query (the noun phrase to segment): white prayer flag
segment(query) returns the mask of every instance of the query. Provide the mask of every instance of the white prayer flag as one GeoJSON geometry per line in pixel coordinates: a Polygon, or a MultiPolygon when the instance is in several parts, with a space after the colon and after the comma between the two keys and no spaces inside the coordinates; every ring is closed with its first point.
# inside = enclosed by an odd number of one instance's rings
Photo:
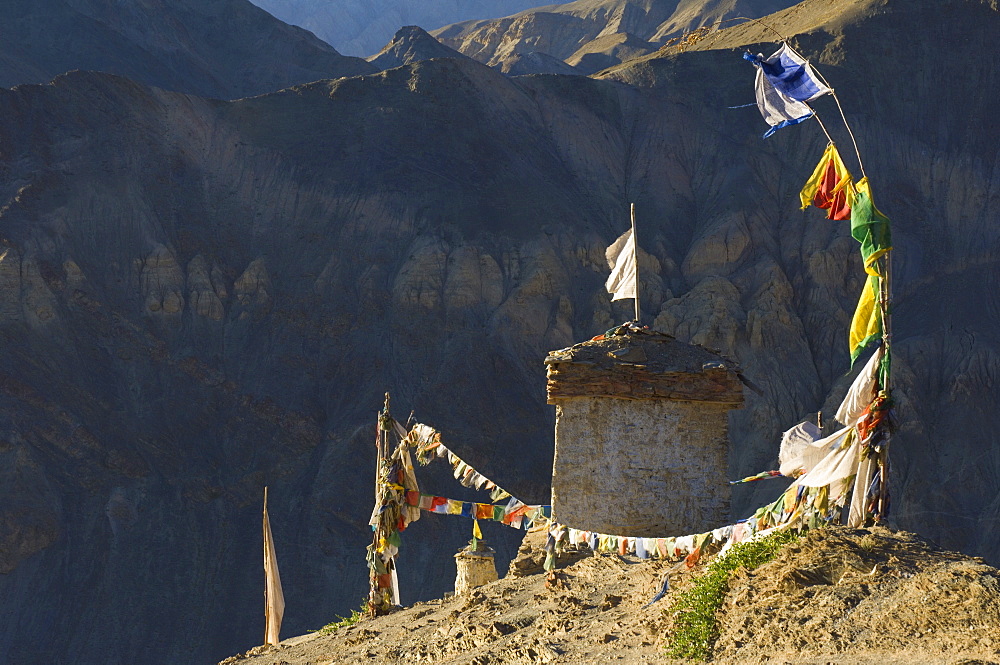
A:
{"type": "Polygon", "coordinates": [[[883,355],[883,347],[879,347],[856,378],[836,413],[835,418],[845,425],[856,425],[861,416],[877,395],[877,377],[883,355]]]}
{"type": "Polygon", "coordinates": [[[758,68],[755,83],[756,96],[759,109],[764,119],[772,128],[764,135],[765,139],[778,129],[802,122],[813,115],[813,111],[804,103],[786,96],[776,89],[764,74],[763,70],[758,68]]]}
{"type": "Polygon", "coordinates": [[[267,510],[267,493],[265,488],[265,495],[263,517],[264,551],[265,593],[265,644],[276,646],[279,642],[279,634],[285,605],[276,558],[275,550],[267,510]]]}
{"type": "Polygon", "coordinates": [[[629,229],[611,245],[606,249],[606,256],[611,272],[605,286],[612,297],[612,301],[621,299],[637,297],[637,282],[636,251],[634,237],[631,229],[629,229]]]}

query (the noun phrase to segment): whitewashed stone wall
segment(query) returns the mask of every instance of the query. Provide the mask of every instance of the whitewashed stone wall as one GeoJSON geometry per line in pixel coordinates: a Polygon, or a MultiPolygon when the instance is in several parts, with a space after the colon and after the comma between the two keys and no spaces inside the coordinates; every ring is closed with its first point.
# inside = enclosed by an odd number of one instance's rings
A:
{"type": "Polygon", "coordinates": [[[568,526],[610,534],[649,537],[684,535],[704,532],[728,523],[730,495],[727,473],[728,432],[726,415],[732,406],[717,403],[622,399],[607,397],[583,397],[559,400],[556,413],[555,454],[552,484],[553,519],[568,526]]]}

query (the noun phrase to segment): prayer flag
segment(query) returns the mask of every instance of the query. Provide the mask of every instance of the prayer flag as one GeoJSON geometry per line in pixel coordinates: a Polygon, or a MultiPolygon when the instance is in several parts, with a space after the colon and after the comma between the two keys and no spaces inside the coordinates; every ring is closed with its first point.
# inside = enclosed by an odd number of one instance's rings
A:
{"type": "Polygon", "coordinates": [[[755,83],[755,91],[758,107],[764,119],[772,127],[763,135],[765,139],[779,129],[802,122],[813,115],[812,109],[804,103],[793,99],[778,91],[765,75],[759,60],[750,54],[743,56],[758,65],[755,83]]]}
{"type": "Polygon", "coordinates": [[[605,250],[611,273],[606,283],[606,288],[612,296],[612,301],[628,298],[637,298],[637,290],[636,248],[632,229],[629,229],[605,250]]]}
{"type": "Polygon", "coordinates": [[[849,343],[852,364],[867,345],[881,335],[882,330],[881,311],[877,303],[880,286],[880,277],[867,275],[857,308],[852,320],[849,336],[849,343]]]}
{"type": "Polygon", "coordinates": [[[263,515],[264,568],[265,574],[265,645],[277,645],[279,641],[279,634],[285,605],[276,558],[273,540],[267,509],[267,491],[265,487],[263,515]]]}
{"type": "Polygon", "coordinates": [[[874,206],[871,195],[870,185],[866,177],[857,183],[857,193],[851,215],[851,230],[852,236],[861,243],[861,251],[864,261],[864,269],[870,276],[880,276],[875,261],[892,249],[889,219],[874,206]]]}
{"type": "Polygon", "coordinates": [[[814,171],[799,194],[803,211],[811,204],[819,208],[828,210],[828,219],[841,221],[851,219],[851,208],[854,197],[852,178],[844,164],[835,146],[831,141],[828,145],[814,171]]]}
{"type": "Polygon", "coordinates": [[[833,91],[821,82],[808,62],[786,44],[782,44],[781,48],[765,60],[759,55],[751,60],[759,65],[760,70],[777,92],[797,102],[808,102],[833,91]]]}

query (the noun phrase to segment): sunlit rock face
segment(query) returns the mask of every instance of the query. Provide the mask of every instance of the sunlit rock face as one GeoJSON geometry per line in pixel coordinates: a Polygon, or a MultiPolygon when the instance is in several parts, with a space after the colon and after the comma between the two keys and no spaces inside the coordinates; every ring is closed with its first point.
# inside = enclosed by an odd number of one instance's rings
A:
{"type": "MultiPolygon", "coordinates": [[[[506,71],[516,67],[525,68],[524,59],[529,56],[560,60],[574,67],[578,73],[591,74],[634,58],[651,53],[669,41],[686,40],[689,32],[728,26],[741,20],[760,17],[795,4],[795,0],[577,0],[573,2],[546,5],[493,19],[484,14],[433,30],[432,34],[446,45],[480,61],[506,71]]],[[[530,73],[552,73],[551,64],[547,70],[539,69],[530,73]]]]}
{"type": "MultiPolygon", "coordinates": [[[[799,209],[798,194],[827,141],[811,121],[760,140],[765,128],[755,108],[727,109],[752,101],[752,71],[736,48],[770,39],[752,25],[713,42],[716,50],[666,54],[615,68],[598,79],[577,76],[507,77],[472,60],[440,59],[228,103],[168,92],[106,74],[72,73],[47,84],[0,91],[0,239],[10,249],[0,265],[0,589],[9,610],[0,615],[0,662],[211,662],[261,642],[260,504],[265,483],[287,602],[284,636],[315,628],[356,606],[365,591],[375,416],[389,390],[395,415],[433,424],[461,457],[529,503],[549,497],[554,413],[545,403],[544,355],[632,318],[632,302],[609,302],[603,249],[629,226],[629,203],[636,203],[643,320],[667,333],[723,351],[759,389],[729,421],[732,479],[775,467],[779,432],[821,410],[831,414],[850,382],[846,332],[861,286],[860,254],[847,226],[799,209]]],[[[997,89],[1000,73],[987,61],[926,45],[959,33],[973,52],[991,52],[999,14],[985,2],[859,2],[835,16],[826,1],[805,3],[773,18],[835,85],[857,136],[879,207],[894,220],[894,382],[899,427],[892,446],[894,522],[943,543],[997,560],[1000,544],[988,525],[998,517],[997,403],[1000,229],[993,218],[998,139],[991,98],[969,91],[997,89]],[[955,122],[955,99],[962,99],[962,122],[955,122]]],[[[404,603],[452,589],[451,556],[470,536],[466,520],[428,515],[406,531],[400,569],[404,603]]],[[[733,488],[732,517],[740,517],[779,492],[780,481],[733,488]]],[[[456,485],[445,467],[419,469],[425,491],[455,498],[485,499],[456,485]]],[[[503,570],[520,534],[503,526],[483,524],[503,570]]],[[[831,99],[815,103],[848,159],[852,152],[831,99]]]]}

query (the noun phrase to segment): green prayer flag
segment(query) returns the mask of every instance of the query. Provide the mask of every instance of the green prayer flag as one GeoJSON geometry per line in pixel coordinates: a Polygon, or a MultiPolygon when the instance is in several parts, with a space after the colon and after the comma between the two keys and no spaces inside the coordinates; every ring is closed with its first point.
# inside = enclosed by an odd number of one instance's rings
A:
{"type": "Polygon", "coordinates": [[[864,261],[864,268],[869,275],[876,276],[880,275],[875,266],[875,261],[891,249],[891,236],[889,219],[874,206],[866,178],[857,184],[857,193],[852,206],[851,217],[851,234],[861,245],[861,251],[864,261]]]}

